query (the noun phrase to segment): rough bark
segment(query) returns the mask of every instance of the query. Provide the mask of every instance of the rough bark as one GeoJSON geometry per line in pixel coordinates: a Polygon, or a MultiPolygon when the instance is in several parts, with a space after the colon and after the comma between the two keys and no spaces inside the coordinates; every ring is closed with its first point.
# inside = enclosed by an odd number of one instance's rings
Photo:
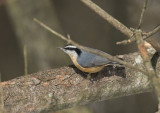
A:
{"type": "MultiPolygon", "coordinates": [[[[84,78],[86,75],[73,66],[67,66],[63,67],[44,71],[25,76],[23,76],[1,83],[3,89],[4,103],[4,108],[5,112],[10,113],[19,113],[23,111],[25,113],[33,113],[46,112],[50,112],[75,106],[78,105],[82,105],[94,102],[131,95],[147,92],[153,90],[152,86],[148,80],[147,76],[137,71],[121,66],[108,66],[97,74],[92,74],[93,82],[84,78]]],[[[122,56],[121,56],[125,61],[130,62],[134,65],[137,65],[143,67],[142,63],[142,59],[138,53],[134,53],[122,56]]]]}

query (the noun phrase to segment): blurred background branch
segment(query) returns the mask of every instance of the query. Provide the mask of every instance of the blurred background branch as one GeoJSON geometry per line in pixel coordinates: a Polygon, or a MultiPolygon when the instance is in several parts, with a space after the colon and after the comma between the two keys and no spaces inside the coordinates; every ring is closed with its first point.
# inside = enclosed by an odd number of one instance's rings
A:
{"type": "Polygon", "coordinates": [[[60,45],[65,43],[58,40],[60,39],[55,39],[54,41],[49,38],[52,37],[52,36],[45,31],[41,29],[37,26],[35,24],[32,20],[33,17],[38,17],[42,19],[43,20],[47,21],[48,24],[55,27],[56,30],[62,33],[62,32],[59,21],[57,17],[57,15],[54,9],[54,6],[51,5],[51,1],[47,0],[43,0],[40,2],[37,0],[31,1],[33,0],[26,0],[28,1],[22,0],[8,0],[7,3],[7,10],[11,19],[17,38],[19,45],[22,49],[23,52],[23,49],[24,45],[27,46],[28,56],[27,54],[28,60],[28,72],[31,73],[36,72],[40,70],[47,69],[54,66],[53,65],[54,63],[58,64],[55,59],[52,63],[50,59],[61,57],[61,54],[60,56],[51,51],[53,50],[50,48],[55,48],[60,45]],[[37,10],[41,10],[41,12],[38,12],[36,13],[37,10]],[[25,8],[25,7],[29,5],[29,8],[25,8]],[[55,40],[55,42],[57,43],[53,44],[55,40]],[[44,8],[43,9],[43,10],[40,9],[44,8]],[[34,32],[37,31],[39,32],[34,32]]]}
{"type": "Polygon", "coordinates": [[[144,16],[147,6],[148,0],[144,0],[144,2],[142,10],[139,21],[138,28],[138,29],[142,27],[141,26],[143,21],[144,16]]]}

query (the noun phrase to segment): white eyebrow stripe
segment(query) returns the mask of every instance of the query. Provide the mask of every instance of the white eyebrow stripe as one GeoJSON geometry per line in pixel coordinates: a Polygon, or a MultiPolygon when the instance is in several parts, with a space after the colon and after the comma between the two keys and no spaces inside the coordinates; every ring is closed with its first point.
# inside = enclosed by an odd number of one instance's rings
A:
{"type": "Polygon", "coordinates": [[[76,48],[78,47],[71,45],[69,45],[65,47],[63,48],[76,48]]]}

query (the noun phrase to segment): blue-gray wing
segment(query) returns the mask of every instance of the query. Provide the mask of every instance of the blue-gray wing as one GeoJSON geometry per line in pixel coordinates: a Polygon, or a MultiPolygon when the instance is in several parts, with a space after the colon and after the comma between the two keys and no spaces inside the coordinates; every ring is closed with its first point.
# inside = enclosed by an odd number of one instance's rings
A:
{"type": "MultiPolygon", "coordinates": [[[[92,67],[101,66],[107,64],[114,63],[112,61],[108,60],[108,59],[95,54],[94,54],[84,51],[83,50],[81,54],[79,58],[78,56],[77,62],[83,67],[92,67]]],[[[106,52],[105,54],[107,54],[106,52]]]]}

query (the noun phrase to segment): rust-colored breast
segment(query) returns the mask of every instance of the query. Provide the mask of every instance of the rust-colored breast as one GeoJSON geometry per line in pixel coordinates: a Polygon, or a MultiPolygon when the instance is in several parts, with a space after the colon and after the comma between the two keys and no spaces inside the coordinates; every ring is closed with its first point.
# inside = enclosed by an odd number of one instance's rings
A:
{"type": "Polygon", "coordinates": [[[93,67],[85,68],[81,66],[77,63],[77,59],[71,56],[70,57],[75,66],[79,69],[84,72],[93,73],[95,73],[101,71],[105,66],[106,65],[95,67],[93,67]]]}

